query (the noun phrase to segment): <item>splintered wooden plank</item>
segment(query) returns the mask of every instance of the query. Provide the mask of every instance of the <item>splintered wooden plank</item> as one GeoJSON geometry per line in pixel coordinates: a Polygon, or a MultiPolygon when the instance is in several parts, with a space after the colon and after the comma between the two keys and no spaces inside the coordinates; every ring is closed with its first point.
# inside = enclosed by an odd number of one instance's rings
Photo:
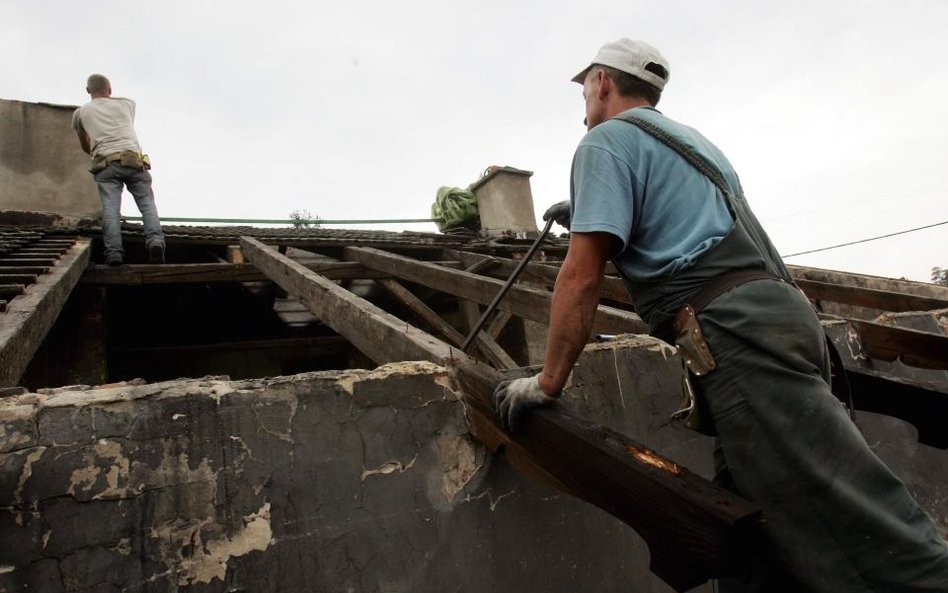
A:
{"type": "Polygon", "coordinates": [[[925,311],[948,308],[948,300],[943,299],[889,291],[810,280],[802,278],[797,278],[796,283],[810,299],[832,302],[892,312],[925,311]]]}
{"type": "Polygon", "coordinates": [[[591,503],[621,519],[639,533],[650,546],[652,571],[680,592],[690,589],[713,577],[731,575],[756,537],[759,511],[750,504],[620,434],[570,416],[555,408],[539,410],[527,419],[523,431],[514,437],[500,430],[494,420],[492,394],[495,385],[504,378],[498,371],[473,359],[360,298],[256,240],[242,236],[241,244],[246,257],[272,280],[305,303],[308,308],[378,364],[398,360],[425,360],[449,366],[465,398],[474,435],[493,450],[503,447],[511,463],[522,472],[591,503]]]}
{"type": "Polygon", "coordinates": [[[81,237],[50,269],[49,273],[39,276],[36,282],[27,287],[22,295],[10,300],[5,311],[0,317],[0,387],[16,385],[24,371],[58,316],[69,295],[89,262],[91,241],[81,237]]]}
{"type": "MultiPolygon", "coordinates": [[[[504,282],[464,271],[451,269],[372,248],[358,247],[348,247],[344,252],[346,259],[354,260],[370,268],[386,271],[394,276],[485,305],[491,302],[494,296],[503,286],[504,282]]],[[[549,291],[514,285],[496,307],[524,318],[544,324],[548,324],[552,295],[549,291]]],[[[593,330],[598,333],[648,333],[648,327],[638,316],[631,312],[600,305],[597,310],[593,330]]]]}

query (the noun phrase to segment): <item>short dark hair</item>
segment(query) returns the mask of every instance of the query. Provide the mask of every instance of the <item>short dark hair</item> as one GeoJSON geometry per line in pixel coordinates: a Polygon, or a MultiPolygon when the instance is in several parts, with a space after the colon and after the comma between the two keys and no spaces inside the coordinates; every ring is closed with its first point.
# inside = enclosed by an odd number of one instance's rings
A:
{"type": "Polygon", "coordinates": [[[608,66],[596,64],[595,68],[601,69],[604,72],[613,80],[620,95],[625,97],[634,96],[638,96],[644,98],[652,107],[657,106],[663,92],[656,87],[642,80],[627,73],[608,66]]]}
{"type": "Polygon", "coordinates": [[[103,74],[91,74],[87,80],[87,89],[91,94],[92,92],[99,93],[104,93],[110,88],[110,82],[103,74]]]}

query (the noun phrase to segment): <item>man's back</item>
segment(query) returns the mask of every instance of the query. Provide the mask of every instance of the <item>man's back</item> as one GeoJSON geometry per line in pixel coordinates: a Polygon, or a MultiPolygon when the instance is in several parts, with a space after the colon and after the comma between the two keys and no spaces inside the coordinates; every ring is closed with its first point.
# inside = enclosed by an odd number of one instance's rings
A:
{"type": "Polygon", "coordinates": [[[83,130],[90,137],[93,158],[105,156],[124,151],[141,152],[134,126],[135,102],[129,98],[95,98],[74,111],[72,125],[78,132],[83,130]]]}

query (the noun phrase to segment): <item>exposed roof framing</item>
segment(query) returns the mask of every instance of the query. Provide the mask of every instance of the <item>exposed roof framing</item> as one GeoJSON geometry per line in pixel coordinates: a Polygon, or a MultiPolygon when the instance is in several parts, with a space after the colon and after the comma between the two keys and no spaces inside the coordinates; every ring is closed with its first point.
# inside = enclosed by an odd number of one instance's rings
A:
{"type": "MultiPolygon", "coordinates": [[[[345,259],[355,260],[369,268],[388,272],[394,276],[485,305],[489,303],[504,283],[499,280],[485,277],[466,271],[448,269],[437,265],[367,247],[349,247],[344,252],[345,259]]],[[[508,311],[518,316],[545,324],[548,320],[552,297],[549,291],[514,285],[497,307],[501,310],[508,311]]],[[[647,331],[647,327],[637,315],[628,311],[601,305],[597,310],[593,330],[602,333],[642,333],[647,331]]]]}
{"type": "MultiPolygon", "coordinates": [[[[516,439],[500,430],[493,421],[491,392],[503,375],[488,366],[477,363],[460,351],[389,314],[253,238],[241,238],[241,245],[247,258],[278,285],[301,300],[317,316],[378,363],[400,360],[427,360],[453,368],[457,380],[463,385],[476,436],[495,450],[503,445],[511,462],[521,470],[596,505],[631,525],[650,545],[653,572],[681,592],[717,575],[727,574],[756,524],[758,509],[739,498],[623,436],[552,409],[535,413],[516,439]]],[[[354,250],[353,255],[385,256],[375,250],[354,250]]],[[[462,274],[448,277],[456,281],[472,279],[462,274]]],[[[422,264],[421,269],[438,276],[422,264]]],[[[402,268],[414,268],[402,261],[402,268]]],[[[469,289],[477,284],[466,282],[469,289]]]]}
{"type": "Polygon", "coordinates": [[[51,239],[39,234],[21,242],[7,241],[0,253],[0,269],[20,269],[21,273],[0,274],[0,284],[6,276],[16,290],[7,293],[8,297],[0,313],[0,387],[12,386],[16,384],[58,316],[69,295],[88,264],[91,240],[87,239],[51,239]]]}

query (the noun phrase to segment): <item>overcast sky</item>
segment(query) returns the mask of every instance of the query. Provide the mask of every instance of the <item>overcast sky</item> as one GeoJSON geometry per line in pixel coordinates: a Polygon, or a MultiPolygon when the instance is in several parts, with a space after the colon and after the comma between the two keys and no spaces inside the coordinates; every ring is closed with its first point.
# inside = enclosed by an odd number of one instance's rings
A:
{"type": "MultiPolygon", "coordinates": [[[[114,94],[138,101],[138,136],[152,159],[159,213],[168,217],[283,218],[303,208],[325,219],[427,218],[439,185],[467,186],[489,165],[507,165],[535,172],[531,182],[538,216],[548,204],[567,198],[571,154],[584,132],[581,87],[569,81],[605,42],[622,37],[640,38],[659,48],[671,63],[671,76],[659,108],[670,117],[696,127],[722,148],[740,174],[747,197],[780,251],[789,254],[948,221],[948,66],[948,2],[941,0],[702,1],[584,0],[580,2],[411,0],[342,2],[163,0],[156,2],[0,0],[0,51],[4,64],[0,98],[63,104],[83,104],[85,76],[96,71],[111,77],[114,94]]],[[[788,263],[927,281],[933,266],[948,267],[948,224],[911,234],[789,259],[788,263]]],[[[391,230],[437,230],[433,224],[364,227],[391,230]]],[[[123,214],[137,215],[132,199],[125,199],[123,214]]]]}

